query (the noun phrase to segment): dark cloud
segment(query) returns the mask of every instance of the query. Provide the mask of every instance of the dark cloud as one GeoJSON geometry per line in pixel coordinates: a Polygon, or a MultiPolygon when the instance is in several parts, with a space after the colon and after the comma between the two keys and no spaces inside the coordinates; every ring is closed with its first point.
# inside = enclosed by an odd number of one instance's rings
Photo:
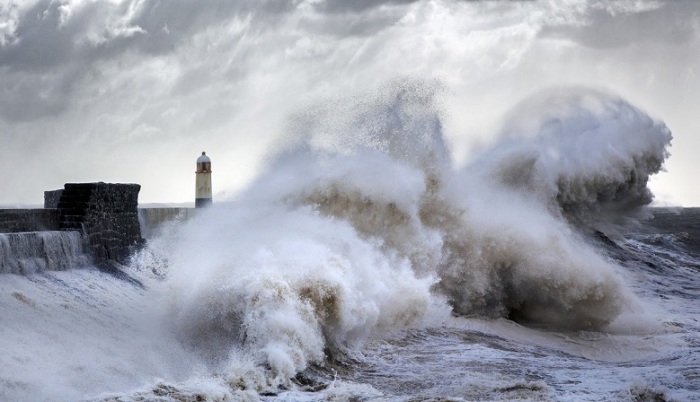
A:
{"type": "Polygon", "coordinates": [[[19,21],[16,33],[17,41],[11,44],[0,47],[0,66],[29,72],[44,71],[64,62],[70,59],[73,46],[73,33],[70,28],[59,30],[59,16],[58,5],[49,0],[45,0],[37,3],[23,14],[23,18],[19,21]]]}
{"type": "Polygon", "coordinates": [[[268,27],[275,17],[293,8],[290,2],[280,0],[250,1],[207,0],[203,1],[174,0],[168,1],[148,0],[136,5],[135,1],[116,4],[108,2],[88,3],[70,11],[70,16],[62,18],[62,3],[50,0],[40,0],[22,14],[15,35],[18,41],[0,47],[0,66],[21,69],[25,71],[46,70],[61,64],[73,61],[77,58],[84,63],[122,53],[127,49],[156,54],[171,52],[183,41],[187,40],[201,30],[224,23],[236,17],[251,18],[256,28],[268,27]],[[133,29],[131,33],[115,32],[113,25],[117,20],[122,27],[133,29]],[[92,41],[85,35],[91,32],[102,36],[98,42],[92,41]],[[135,13],[130,9],[135,6],[135,13]]]}
{"type": "Polygon", "coordinates": [[[0,100],[0,117],[8,121],[27,121],[57,114],[69,106],[75,86],[88,75],[95,74],[94,67],[96,63],[113,60],[126,54],[149,56],[173,53],[200,31],[229,22],[235,18],[248,19],[254,30],[266,29],[274,24],[275,19],[292,8],[291,2],[279,0],[247,1],[210,0],[202,1],[174,0],[168,1],[150,0],[140,3],[129,1],[118,4],[107,2],[93,2],[82,4],[78,7],[51,0],[40,0],[20,14],[13,40],[0,47],[0,85],[3,90],[0,100]],[[74,7],[67,10],[62,7],[74,7]]]}
{"type": "Polygon", "coordinates": [[[327,0],[317,4],[316,7],[321,12],[333,13],[362,12],[378,7],[388,5],[410,4],[415,2],[418,0],[354,0],[350,1],[346,0],[327,0]]]}
{"type": "Polygon", "coordinates": [[[699,34],[700,28],[700,16],[698,2],[680,0],[662,2],[660,8],[638,11],[617,10],[599,7],[589,7],[584,18],[584,24],[576,25],[572,24],[545,26],[540,34],[544,37],[550,37],[569,38],[585,46],[593,48],[617,48],[640,42],[651,43],[677,44],[686,43],[699,34]]]}

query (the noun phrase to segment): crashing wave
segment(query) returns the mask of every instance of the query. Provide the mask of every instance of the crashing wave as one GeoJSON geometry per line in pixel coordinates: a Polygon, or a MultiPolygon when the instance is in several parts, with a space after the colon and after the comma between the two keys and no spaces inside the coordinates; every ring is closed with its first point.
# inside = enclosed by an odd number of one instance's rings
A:
{"type": "Polygon", "coordinates": [[[671,136],[666,127],[617,97],[580,88],[552,91],[522,104],[511,113],[501,136],[485,154],[459,169],[454,166],[442,128],[440,106],[441,87],[434,82],[408,81],[392,83],[375,94],[315,106],[293,118],[282,147],[272,156],[266,172],[232,203],[209,210],[186,224],[169,245],[169,283],[174,326],[184,341],[222,368],[229,358],[244,359],[263,369],[267,387],[285,386],[299,372],[314,364],[323,364],[330,350],[349,350],[361,340],[445,318],[449,313],[509,318],[564,329],[602,329],[636,301],[610,262],[585,241],[578,227],[601,225],[611,214],[633,216],[651,197],[646,185],[649,176],[661,168],[671,136]]]}

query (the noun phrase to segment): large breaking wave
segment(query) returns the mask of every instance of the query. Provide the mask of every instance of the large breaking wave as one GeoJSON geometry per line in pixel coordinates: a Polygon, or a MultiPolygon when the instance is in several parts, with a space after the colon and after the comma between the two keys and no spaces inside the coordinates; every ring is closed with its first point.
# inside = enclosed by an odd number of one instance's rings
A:
{"type": "Polygon", "coordinates": [[[284,386],[299,372],[314,364],[324,364],[337,353],[353,353],[353,346],[364,339],[443,319],[450,314],[509,318],[559,329],[603,329],[637,301],[616,272],[616,266],[597,251],[585,237],[589,230],[603,230],[637,216],[651,200],[646,180],[661,169],[672,136],[665,126],[615,95],[579,88],[558,89],[539,94],[516,107],[507,118],[500,136],[491,146],[464,166],[455,166],[443,129],[440,83],[408,80],[388,84],[377,93],[325,102],[293,117],[281,146],[270,158],[266,171],[236,199],[207,211],[185,226],[156,241],[140,256],[142,265],[159,252],[167,256],[173,325],[182,340],[207,358],[217,370],[227,371],[236,388],[255,389],[284,386]]]}

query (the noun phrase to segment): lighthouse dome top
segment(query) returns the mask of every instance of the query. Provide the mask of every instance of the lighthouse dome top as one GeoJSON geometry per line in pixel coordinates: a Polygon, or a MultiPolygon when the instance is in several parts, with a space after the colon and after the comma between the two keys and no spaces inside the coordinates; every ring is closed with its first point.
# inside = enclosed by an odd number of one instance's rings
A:
{"type": "Polygon", "coordinates": [[[209,157],[204,153],[206,152],[202,152],[202,155],[198,158],[196,162],[199,163],[211,162],[209,157]]]}

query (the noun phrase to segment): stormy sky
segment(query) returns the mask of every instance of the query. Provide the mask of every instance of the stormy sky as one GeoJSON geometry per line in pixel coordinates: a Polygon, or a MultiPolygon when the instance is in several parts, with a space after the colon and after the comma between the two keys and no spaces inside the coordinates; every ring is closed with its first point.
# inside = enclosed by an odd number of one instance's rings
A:
{"type": "Polygon", "coordinates": [[[666,123],[675,136],[665,171],[650,183],[660,204],[700,206],[700,188],[697,184],[700,127],[700,3],[693,1],[547,1],[273,0],[0,0],[0,205],[42,204],[44,190],[61,188],[65,182],[134,182],[142,185],[140,203],[193,202],[195,161],[203,149],[212,158],[214,198],[230,197],[258,174],[270,149],[282,138],[291,115],[321,101],[375,90],[387,82],[402,77],[437,80],[444,86],[445,130],[459,164],[497,133],[504,114],[526,96],[551,86],[572,85],[609,90],[666,123]]]}

